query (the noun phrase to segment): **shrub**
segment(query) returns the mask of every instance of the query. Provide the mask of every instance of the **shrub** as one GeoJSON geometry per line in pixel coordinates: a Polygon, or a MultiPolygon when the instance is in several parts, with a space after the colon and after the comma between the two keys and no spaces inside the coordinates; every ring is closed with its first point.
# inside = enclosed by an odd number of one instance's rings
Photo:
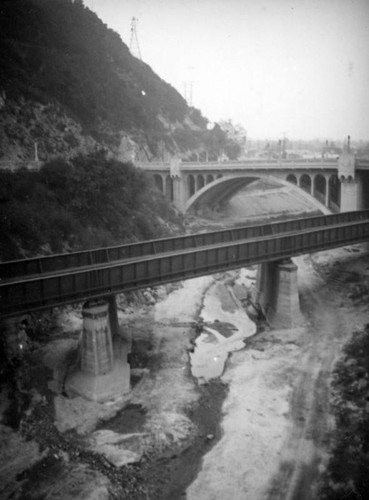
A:
{"type": "Polygon", "coordinates": [[[112,245],[127,241],[151,238],[161,235],[166,232],[158,221],[158,216],[163,219],[168,218],[174,223],[176,219],[174,212],[162,195],[153,190],[146,174],[132,165],[106,158],[104,152],[100,151],[87,156],[79,156],[69,162],[62,159],[56,159],[44,165],[40,172],[19,171],[13,174],[0,172],[0,231],[5,237],[0,248],[0,258],[7,260],[14,259],[24,254],[31,255],[39,252],[42,246],[50,248],[52,252],[60,252],[67,246],[73,249],[112,245]]]}

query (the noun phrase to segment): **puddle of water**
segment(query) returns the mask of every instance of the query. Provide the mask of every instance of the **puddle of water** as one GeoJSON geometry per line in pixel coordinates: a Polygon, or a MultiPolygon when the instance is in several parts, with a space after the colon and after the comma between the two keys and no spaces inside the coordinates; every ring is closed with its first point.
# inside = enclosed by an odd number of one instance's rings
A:
{"type": "Polygon", "coordinates": [[[221,376],[224,370],[225,363],[230,352],[236,351],[244,348],[244,339],[254,334],[256,330],[255,324],[251,321],[242,307],[237,304],[237,307],[229,308],[229,301],[232,295],[229,289],[221,284],[217,283],[210,288],[205,298],[201,316],[204,321],[203,331],[196,340],[194,352],[190,354],[191,366],[192,375],[200,380],[206,382],[210,380],[221,376]]]}
{"type": "Polygon", "coordinates": [[[196,340],[194,353],[190,354],[191,360],[191,368],[193,376],[197,378],[202,378],[207,381],[213,378],[220,377],[223,371],[225,362],[228,356],[228,352],[219,348],[220,342],[210,329],[206,328],[206,333],[202,333],[196,340]]]}

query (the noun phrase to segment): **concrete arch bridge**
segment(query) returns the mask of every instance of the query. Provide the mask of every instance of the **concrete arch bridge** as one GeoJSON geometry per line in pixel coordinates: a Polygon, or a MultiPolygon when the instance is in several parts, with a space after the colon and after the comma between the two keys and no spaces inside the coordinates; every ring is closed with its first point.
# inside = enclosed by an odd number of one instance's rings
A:
{"type": "Polygon", "coordinates": [[[305,197],[323,213],[334,212],[341,212],[364,209],[369,203],[364,197],[365,188],[369,183],[369,160],[356,160],[353,154],[345,153],[337,160],[333,159],[295,160],[245,160],[233,162],[181,162],[177,158],[167,163],[138,163],[137,166],[152,174],[156,187],[183,213],[190,211],[195,211],[204,206],[214,208],[246,186],[258,179],[270,180],[289,187],[301,196],[305,197]]]}

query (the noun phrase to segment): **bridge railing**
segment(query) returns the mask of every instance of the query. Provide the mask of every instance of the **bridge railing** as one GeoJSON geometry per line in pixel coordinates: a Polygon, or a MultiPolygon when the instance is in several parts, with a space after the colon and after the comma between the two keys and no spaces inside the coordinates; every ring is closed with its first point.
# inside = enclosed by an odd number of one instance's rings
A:
{"type": "Polygon", "coordinates": [[[230,243],[224,243],[193,249],[182,250],[118,263],[101,264],[91,268],[72,271],[68,273],[25,278],[17,281],[0,282],[0,312],[3,317],[30,311],[126,291],[175,281],[265,262],[369,240],[369,225],[367,221],[336,225],[326,228],[312,228],[287,234],[262,237],[230,243]]]}
{"type": "Polygon", "coordinates": [[[291,219],[259,225],[251,225],[231,228],[215,231],[163,238],[103,248],[92,249],[83,251],[59,254],[41,257],[11,261],[0,263],[0,276],[2,280],[14,279],[18,277],[33,275],[39,275],[78,268],[113,262],[179,250],[183,250],[221,243],[234,242],[241,240],[293,231],[301,230],[364,220],[369,220],[369,210],[340,213],[329,215],[320,215],[307,218],[291,219]]]}
{"type": "MultiPolygon", "coordinates": [[[[245,164],[263,163],[276,164],[281,163],[292,164],[297,162],[300,163],[337,163],[337,158],[326,158],[321,156],[317,156],[312,158],[261,158],[263,157],[255,158],[246,158],[238,160],[232,160],[220,161],[222,160],[197,161],[181,160],[180,165],[187,165],[194,166],[210,164],[237,166],[245,164]]],[[[153,161],[153,162],[147,161],[149,162],[136,162],[135,165],[142,168],[153,166],[170,166],[170,162],[153,161]]]]}
{"type": "Polygon", "coordinates": [[[274,165],[283,163],[283,164],[306,163],[306,164],[313,163],[337,163],[337,158],[324,158],[321,156],[317,156],[313,158],[247,158],[240,160],[228,161],[210,161],[206,162],[182,161],[181,164],[185,166],[188,165],[194,166],[199,165],[214,164],[228,166],[239,166],[245,164],[263,164],[265,163],[274,165]]]}
{"type": "MultiPolygon", "coordinates": [[[[327,159],[322,158],[306,159],[302,158],[298,159],[274,159],[259,158],[255,159],[248,159],[233,161],[213,161],[203,162],[183,161],[179,163],[179,171],[202,170],[216,170],[221,171],[247,169],[278,169],[315,168],[337,168],[338,160],[329,158],[327,159]]],[[[149,171],[171,171],[171,166],[169,162],[137,162],[136,167],[149,171]]]]}

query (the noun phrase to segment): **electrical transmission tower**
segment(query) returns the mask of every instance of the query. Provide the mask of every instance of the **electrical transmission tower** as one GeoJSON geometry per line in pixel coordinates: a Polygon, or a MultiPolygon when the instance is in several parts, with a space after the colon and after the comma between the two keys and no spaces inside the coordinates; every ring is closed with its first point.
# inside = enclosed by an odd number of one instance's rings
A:
{"type": "Polygon", "coordinates": [[[131,30],[130,47],[130,51],[133,56],[141,60],[142,60],[141,53],[138,40],[137,31],[137,25],[138,19],[134,18],[133,16],[131,23],[131,30]]]}

